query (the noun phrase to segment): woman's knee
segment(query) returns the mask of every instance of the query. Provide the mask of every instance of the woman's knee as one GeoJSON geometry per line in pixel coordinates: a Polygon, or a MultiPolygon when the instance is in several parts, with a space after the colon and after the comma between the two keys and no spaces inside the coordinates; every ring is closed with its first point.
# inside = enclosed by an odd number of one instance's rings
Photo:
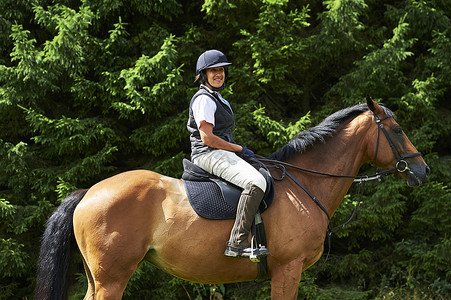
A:
{"type": "Polygon", "coordinates": [[[267,187],[266,180],[262,174],[260,173],[257,174],[259,175],[256,175],[248,181],[248,184],[250,184],[254,185],[258,187],[264,192],[266,191],[266,185],[267,187]]]}

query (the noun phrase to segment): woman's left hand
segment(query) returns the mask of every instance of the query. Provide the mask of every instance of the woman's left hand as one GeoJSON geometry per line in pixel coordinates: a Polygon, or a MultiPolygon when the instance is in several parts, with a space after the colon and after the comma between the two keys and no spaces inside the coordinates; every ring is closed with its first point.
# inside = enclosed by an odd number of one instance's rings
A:
{"type": "Polygon", "coordinates": [[[238,153],[240,156],[246,157],[255,158],[255,155],[253,151],[244,146],[242,146],[242,150],[238,153]]]}

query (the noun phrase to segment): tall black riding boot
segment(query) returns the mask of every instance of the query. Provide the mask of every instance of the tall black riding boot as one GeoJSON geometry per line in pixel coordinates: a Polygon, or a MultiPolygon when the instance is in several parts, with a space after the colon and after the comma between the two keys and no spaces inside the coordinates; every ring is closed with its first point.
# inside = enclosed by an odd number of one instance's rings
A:
{"type": "Polygon", "coordinates": [[[252,249],[248,239],[253,221],[261,201],[263,199],[264,193],[258,186],[249,183],[243,191],[238,204],[236,217],[224,255],[231,257],[249,257],[252,255],[259,257],[264,256],[269,254],[266,248],[264,247],[252,249]]]}

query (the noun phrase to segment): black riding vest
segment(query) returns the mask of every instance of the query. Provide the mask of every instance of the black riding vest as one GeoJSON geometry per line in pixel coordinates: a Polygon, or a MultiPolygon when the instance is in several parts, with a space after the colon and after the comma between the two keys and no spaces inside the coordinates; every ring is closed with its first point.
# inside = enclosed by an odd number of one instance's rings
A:
{"type": "Polygon", "coordinates": [[[191,151],[191,159],[200,154],[205,153],[214,149],[204,144],[201,139],[199,130],[195,121],[192,109],[192,104],[197,97],[201,95],[206,95],[212,99],[216,104],[217,108],[214,116],[215,118],[215,125],[213,128],[213,134],[229,142],[234,143],[233,136],[233,131],[235,127],[235,121],[234,114],[228,106],[219,99],[217,92],[212,92],[203,85],[201,85],[198,92],[191,99],[189,111],[189,118],[187,123],[187,127],[190,133],[191,151]]]}

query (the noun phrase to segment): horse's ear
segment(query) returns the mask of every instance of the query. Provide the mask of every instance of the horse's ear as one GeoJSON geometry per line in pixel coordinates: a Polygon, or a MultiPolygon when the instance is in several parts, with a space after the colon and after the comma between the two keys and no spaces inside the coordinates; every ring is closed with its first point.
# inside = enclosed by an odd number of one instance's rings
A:
{"type": "Polygon", "coordinates": [[[370,110],[377,115],[379,113],[383,111],[381,107],[373,100],[368,96],[366,98],[367,104],[370,110]]]}

